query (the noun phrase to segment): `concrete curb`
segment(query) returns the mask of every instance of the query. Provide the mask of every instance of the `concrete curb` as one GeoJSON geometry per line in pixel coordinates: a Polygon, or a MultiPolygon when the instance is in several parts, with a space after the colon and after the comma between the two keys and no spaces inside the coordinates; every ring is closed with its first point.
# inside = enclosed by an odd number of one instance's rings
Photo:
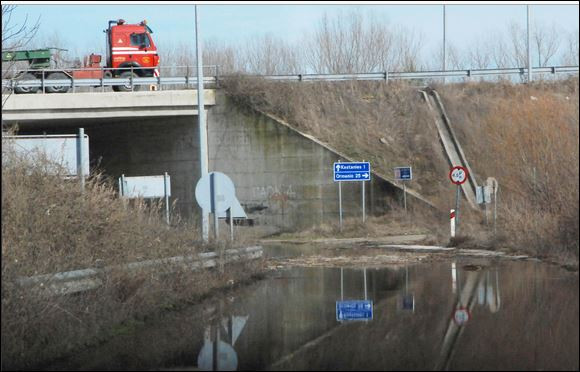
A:
{"type": "Polygon", "coordinates": [[[276,244],[280,243],[295,244],[337,244],[360,243],[376,244],[380,243],[399,242],[401,243],[406,242],[417,242],[426,239],[429,235],[419,234],[414,235],[397,235],[375,238],[361,237],[363,238],[332,238],[310,239],[263,239],[259,241],[264,244],[276,244]]]}

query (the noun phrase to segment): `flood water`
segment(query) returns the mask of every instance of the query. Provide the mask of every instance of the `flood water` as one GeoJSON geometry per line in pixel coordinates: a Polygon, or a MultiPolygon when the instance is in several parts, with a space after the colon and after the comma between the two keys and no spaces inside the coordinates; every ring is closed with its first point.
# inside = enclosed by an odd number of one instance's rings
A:
{"type": "MultiPolygon", "coordinates": [[[[579,370],[579,327],[578,274],[537,262],[458,258],[452,261],[374,268],[289,268],[276,271],[263,280],[228,294],[205,305],[170,313],[144,330],[118,338],[99,348],[78,356],[57,368],[93,370],[129,370],[134,369],[163,370],[517,370],[579,370]],[[337,301],[372,300],[372,320],[337,321],[337,301]]],[[[276,255],[298,254],[297,248],[279,249],[270,250],[276,255]]]]}

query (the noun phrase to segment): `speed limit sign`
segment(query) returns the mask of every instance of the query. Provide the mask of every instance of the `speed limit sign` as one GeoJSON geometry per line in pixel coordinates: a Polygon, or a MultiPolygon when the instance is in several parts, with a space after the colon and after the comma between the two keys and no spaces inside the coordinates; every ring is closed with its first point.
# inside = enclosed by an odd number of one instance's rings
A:
{"type": "Polygon", "coordinates": [[[467,169],[461,166],[455,166],[450,170],[449,177],[452,183],[459,185],[463,184],[467,179],[468,175],[468,173],[467,169]]]}

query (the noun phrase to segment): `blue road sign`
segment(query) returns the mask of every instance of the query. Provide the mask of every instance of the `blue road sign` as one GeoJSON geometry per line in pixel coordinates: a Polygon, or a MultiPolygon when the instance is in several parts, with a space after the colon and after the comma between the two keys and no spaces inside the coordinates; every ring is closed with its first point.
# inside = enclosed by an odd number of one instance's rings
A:
{"type": "Polygon", "coordinates": [[[341,181],[370,181],[371,176],[370,163],[368,162],[362,162],[358,163],[350,162],[348,163],[338,162],[333,164],[334,178],[334,182],[341,181]]]}
{"type": "Polygon", "coordinates": [[[395,174],[395,180],[400,180],[398,181],[411,180],[412,178],[412,168],[410,167],[396,167],[394,168],[395,174]]]}
{"type": "Polygon", "coordinates": [[[349,301],[336,301],[336,317],[337,321],[358,320],[364,320],[373,319],[373,305],[372,301],[368,300],[353,300],[349,301]]]}

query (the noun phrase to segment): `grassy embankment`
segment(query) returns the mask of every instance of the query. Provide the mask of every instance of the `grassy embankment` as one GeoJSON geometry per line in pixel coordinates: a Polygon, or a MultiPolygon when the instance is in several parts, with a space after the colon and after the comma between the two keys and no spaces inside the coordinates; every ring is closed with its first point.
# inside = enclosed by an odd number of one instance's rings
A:
{"type": "MultiPolygon", "coordinates": [[[[578,78],[564,81],[535,83],[530,86],[505,83],[470,83],[436,86],[446,106],[446,110],[463,146],[477,180],[481,185],[489,177],[495,177],[499,183],[497,234],[492,234],[481,213],[469,210],[466,201],[462,203],[461,238],[456,240],[464,246],[478,246],[492,249],[501,247],[542,257],[556,257],[561,261],[578,261],[578,186],[579,182],[578,131],[578,78]]],[[[285,83],[235,77],[225,81],[224,86],[229,97],[239,105],[264,112],[280,118],[299,130],[314,136],[354,159],[369,159],[375,170],[387,176],[392,175],[394,166],[409,165],[413,167],[414,180],[407,185],[433,202],[443,213],[427,213],[411,204],[411,217],[402,220],[398,209],[363,228],[352,220],[349,234],[377,235],[394,233],[393,226],[400,225],[400,232],[418,232],[428,228],[441,244],[448,243],[448,223],[446,211],[454,207],[454,187],[447,178],[449,167],[430,114],[416,87],[400,82],[386,84],[381,82],[285,83]]],[[[316,227],[301,236],[322,234],[333,227],[316,227]]]]}
{"type": "Polygon", "coordinates": [[[110,183],[97,175],[88,179],[84,193],[80,192],[78,180],[65,180],[57,167],[45,161],[30,161],[3,150],[2,180],[2,368],[30,368],[51,359],[65,356],[77,348],[93,344],[132,327],[158,312],[201,300],[213,291],[250,278],[260,267],[261,261],[236,265],[219,274],[213,270],[193,272],[185,267],[166,275],[167,267],[159,267],[154,271],[137,270],[129,273],[117,269],[101,277],[103,285],[94,290],[66,296],[46,296],[41,288],[25,289],[16,284],[17,278],[86,268],[115,265],[143,260],[196,254],[213,248],[199,244],[196,227],[176,221],[170,229],[164,222],[162,205],[146,205],[142,200],[123,203],[110,183]]]}

